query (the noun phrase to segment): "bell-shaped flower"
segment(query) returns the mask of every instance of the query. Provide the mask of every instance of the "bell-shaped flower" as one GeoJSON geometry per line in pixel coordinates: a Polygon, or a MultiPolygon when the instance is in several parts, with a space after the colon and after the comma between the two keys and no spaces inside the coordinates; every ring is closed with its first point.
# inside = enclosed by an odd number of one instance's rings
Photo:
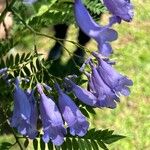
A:
{"type": "Polygon", "coordinates": [[[127,77],[122,75],[115,70],[112,66],[103,60],[95,53],[96,58],[97,58],[99,63],[97,69],[100,75],[106,84],[112,89],[119,95],[119,93],[120,93],[125,96],[128,96],[130,93],[129,87],[127,86],[132,86],[133,84],[132,80],[128,79],[127,77]]]}
{"type": "Polygon", "coordinates": [[[36,101],[34,95],[34,90],[32,90],[28,89],[26,92],[27,97],[29,101],[31,109],[30,122],[30,128],[28,130],[28,134],[29,138],[34,139],[37,135],[38,134],[37,127],[37,121],[38,117],[37,106],[36,101]]]}
{"type": "Polygon", "coordinates": [[[116,17],[118,17],[118,20],[120,17],[120,21],[122,18],[123,20],[128,22],[132,20],[134,14],[133,11],[133,6],[130,2],[130,0],[103,0],[104,4],[111,13],[116,17]]]}
{"type": "Polygon", "coordinates": [[[96,102],[96,98],[97,99],[94,94],[87,90],[77,85],[72,81],[68,78],[65,78],[65,82],[66,82],[70,85],[72,90],[76,97],[84,103],[90,106],[94,106],[96,102]]]}
{"type": "Polygon", "coordinates": [[[93,19],[90,15],[86,8],[85,7],[82,3],[81,0],[75,0],[74,8],[75,16],[75,17],[77,24],[85,34],[92,38],[96,40],[98,44],[98,48],[100,53],[105,56],[109,56],[112,52],[112,49],[110,44],[108,43],[115,40],[118,38],[118,35],[116,31],[112,29],[109,28],[111,23],[108,24],[110,25],[102,26],[98,25],[93,19]]]}
{"type": "Polygon", "coordinates": [[[62,117],[57,106],[52,99],[46,96],[43,91],[41,84],[38,84],[37,87],[37,89],[40,95],[40,111],[44,134],[42,138],[44,142],[48,143],[50,139],[55,145],[60,146],[64,141],[64,137],[66,134],[66,128],[65,130],[64,125],[62,117]]]}
{"type": "Polygon", "coordinates": [[[80,136],[84,136],[87,132],[89,125],[89,124],[86,119],[86,118],[81,112],[74,102],[72,101],[70,97],[63,92],[60,88],[58,84],[56,86],[57,91],[58,89],[59,96],[58,101],[59,107],[64,119],[65,120],[67,124],[70,129],[70,134],[74,136],[76,135],[80,136]]]}
{"type": "Polygon", "coordinates": [[[116,95],[104,82],[98,72],[95,66],[91,63],[90,63],[92,70],[92,79],[97,95],[97,102],[95,106],[99,107],[103,107],[114,108],[116,107],[116,101],[119,101],[119,99],[116,95]]]}
{"type": "MultiPolygon", "coordinates": [[[[14,99],[14,106],[13,115],[11,119],[10,118],[10,123],[11,127],[16,127],[19,133],[23,134],[21,135],[29,136],[29,138],[34,139],[37,133],[35,126],[37,126],[34,124],[35,122],[30,121],[35,119],[35,115],[31,116],[36,112],[33,112],[34,110],[32,105],[26,94],[19,86],[19,81],[18,77],[15,81],[14,99]]],[[[30,98],[31,100],[31,97],[30,98]]]]}
{"type": "Polygon", "coordinates": [[[96,90],[92,79],[92,75],[89,73],[85,71],[84,74],[87,76],[88,80],[88,88],[87,86],[88,91],[89,91],[95,95],[96,97],[97,95],[96,90]]]}

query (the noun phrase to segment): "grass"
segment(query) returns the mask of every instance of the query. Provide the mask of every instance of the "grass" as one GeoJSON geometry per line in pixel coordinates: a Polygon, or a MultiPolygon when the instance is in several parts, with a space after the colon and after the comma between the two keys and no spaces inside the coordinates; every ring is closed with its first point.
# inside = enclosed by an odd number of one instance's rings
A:
{"type": "Polygon", "coordinates": [[[112,145],[110,149],[115,150],[148,150],[150,146],[150,129],[149,131],[150,123],[150,110],[149,112],[150,104],[150,84],[149,86],[150,78],[149,74],[150,70],[150,35],[149,37],[150,19],[149,21],[150,15],[148,9],[150,9],[150,3],[146,0],[140,1],[134,0],[135,8],[136,12],[135,13],[135,17],[132,23],[128,24],[129,23],[123,23],[115,27],[119,34],[119,39],[113,45],[114,49],[115,49],[113,58],[118,62],[116,66],[121,72],[129,76],[133,80],[134,84],[131,90],[131,96],[127,98],[122,98],[121,102],[115,110],[106,110],[108,109],[101,110],[97,110],[97,116],[95,116],[96,121],[92,121],[97,128],[107,128],[114,129],[117,133],[122,134],[127,136],[127,138],[120,141],[112,145]]]}
{"type": "MultiPolygon", "coordinates": [[[[120,25],[116,25],[115,27],[119,34],[119,39],[113,43],[114,52],[113,59],[117,62],[116,66],[119,71],[133,79],[134,84],[131,90],[131,96],[127,98],[122,97],[120,103],[117,108],[113,110],[105,109],[101,110],[97,108],[97,115],[93,117],[92,126],[96,126],[97,129],[106,129],[104,128],[114,129],[116,133],[118,133],[127,136],[126,138],[122,140],[111,145],[110,148],[112,150],[149,150],[150,146],[150,102],[150,74],[149,76],[150,70],[150,14],[149,9],[150,11],[150,5],[149,0],[143,0],[139,1],[137,0],[133,0],[134,5],[135,9],[135,17],[132,23],[126,23],[124,22],[120,25]]],[[[92,40],[87,46],[91,49],[95,49],[95,44],[92,40]]],[[[0,138],[0,141],[10,141],[4,136],[0,138]]],[[[74,30],[70,30],[69,34],[74,36],[74,30]]],[[[68,44],[67,47],[73,48],[73,46],[68,44]]]]}

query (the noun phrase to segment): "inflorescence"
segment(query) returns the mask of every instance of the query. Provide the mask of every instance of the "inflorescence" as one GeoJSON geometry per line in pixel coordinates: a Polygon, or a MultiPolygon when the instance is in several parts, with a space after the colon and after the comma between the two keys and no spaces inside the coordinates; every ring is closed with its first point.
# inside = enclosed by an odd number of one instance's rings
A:
{"type": "MultiPolygon", "coordinates": [[[[80,0],[75,0],[74,6],[74,10],[75,18],[77,24],[85,34],[92,38],[97,42],[98,46],[98,50],[92,53],[92,55],[83,65],[80,70],[82,72],[87,76],[88,82],[88,89],[83,88],[76,84],[71,78],[67,77],[64,80],[65,85],[68,86],[70,91],[83,103],[92,107],[105,108],[103,107],[114,109],[120,100],[120,95],[128,96],[130,93],[129,86],[132,86],[132,81],[125,76],[117,72],[114,68],[114,63],[109,60],[109,56],[111,55],[113,51],[110,43],[118,38],[118,34],[115,30],[111,28],[115,23],[119,23],[123,20],[128,22],[132,20],[133,16],[133,7],[129,0],[103,0],[104,4],[112,15],[109,20],[109,22],[106,26],[102,26],[96,23],[80,0]],[[85,70],[86,65],[90,67],[91,72],[85,70]]],[[[39,83],[37,83],[36,88],[31,90],[32,89],[23,90],[20,86],[21,78],[17,77],[14,82],[14,91],[13,95],[14,103],[14,107],[13,114],[10,120],[10,126],[17,128],[18,132],[23,135],[33,139],[38,135],[37,124],[37,120],[40,118],[42,122],[43,131],[43,135],[42,139],[46,144],[50,140],[56,145],[58,146],[62,144],[67,133],[67,127],[71,135],[83,136],[88,132],[89,124],[86,118],[82,113],[73,100],[66,94],[65,90],[61,89],[60,85],[57,83],[55,83],[55,89],[51,89],[48,85],[39,83]],[[58,99],[57,104],[52,96],[47,96],[45,93],[52,90],[56,90],[58,94],[58,99]],[[39,96],[39,105],[37,105],[37,101],[35,99],[35,91],[37,91],[39,96]]],[[[6,76],[8,68],[4,68],[0,70],[0,76],[6,76]]]]}

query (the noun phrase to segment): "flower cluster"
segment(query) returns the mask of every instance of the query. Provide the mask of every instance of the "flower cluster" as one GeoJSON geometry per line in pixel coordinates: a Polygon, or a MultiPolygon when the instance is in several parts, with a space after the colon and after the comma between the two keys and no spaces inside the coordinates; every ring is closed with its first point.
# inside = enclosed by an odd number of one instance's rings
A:
{"type": "Polygon", "coordinates": [[[18,77],[15,79],[14,90],[14,107],[13,114],[10,120],[10,126],[13,127],[17,128],[17,129],[19,133],[28,137],[31,139],[33,139],[37,136],[38,132],[37,127],[37,121],[38,117],[39,116],[42,122],[43,130],[43,136],[42,138],[45,143],[49,142],[51,140],[54,144],[58,146],[62,144],[64,142],[64,138],[67,133],[67,131],[65,127],[64,120],[67,124],[67,126],[70,130],[70,134],[74,136],[76,135],[81,137],[85,135],[87,132],[89,125],[85,117],[70,97],[64,93],[58,84],[55,85],[56,89],[58,92],[58,105],[57,107],[56,103],[52,97],[46,95],[43,90],[43,85],[39,83],[38,83],[36,87],[40,97],[39,103],[39,107],[40,113],[38,116],[37,110],[37,105],[34,96],[34,92],[33,90],[29,90],[25,91],[24,90],[20,88],[20,81],[21,81],[18,77]]]}
{"type": "Polygon", "coordinates": [[[110,12],[112,15],[109,20],[109,22],[107,25],[103,26],[100,25],[95,22],[83,4],[81,0],[75,0],[74,10],[75,12],[75,17],[77,24],[82,31],[87,35],[92,38],[96,41],[98,46],[98,50],[97,52],[93,52],[93,56],[95,57],[97,61],[97,65],[94,64],[91,58],[85,63],[81,69],[83,71],[86,63],[87,64],[89,64],[91,68],[92,73],[84,72],[90,82],[88,83],[89,87],[88,92],[82,89],[73,83],[69,80],[68,81],[72,86],[75,94],[80,100],[88,105],[92,106],[101,107],[115,108],[116,106],[116,102],[119,102],[119,97],[121,94],[127,97],[130,93],[129,87],[127,87],[133,84],[131,80],[117,72],[113,67],[112,63],[109,59],[108,57],[112,54],[113,51],[110,43],[118,38],[118,35],[116,31],[111,28],[113,24],[117,23],[121,23],[121,19],[128,22],[132,20],[133,16],[133,7],[130,1],[124,0],[103,0],[104,4],[110,12]],[[88,98],[86,98],[87,96],[88,94],[88,98]]]}
{"type": "MultiPolygon", "coordinates": [[[[115,30],[111,28],[114,23],[121,23],[121,20],[131,21],[133,16],[133,7],[128,0],[104,0],[104,4],[107,8],[112,14],[112,16],[109,20],[109,23],[105,26],[98,25],[92,18],[87,10],[80,0],[75,0],[74,7],[75,17],[77,24],[85,34],[92,38],[97,42],[98,46],[98,52],[93,52],[89,59],[84,63],[80,70],[87,76],[88,82],[88,89],[83,88],[78,85],[69,77],[64,78],[65,88],[69,86],[69,91],[73,93],[77,98],[79,100],[86,105],[93,107],[103,108],[104,107],[113,109],[120,100],[120,95],[128,96],[130,92],[129,86],[132,86],[132,81],[125,76],[117,72],[113,67],[114,63],[107,58],[112,54],[112,48],[110,43],[118,38],[118,34],[115,30]],[[84,69],[87,64],[90,68],[91,72],[84,69]]],[[[67,128],[72,136],[78,136],[82,137],[88,132],[89,124],[86,118],[72,99],[66,93],[60,86],[57,82],[52,90],[48,85],[41,83],[37,83],[36,88],[33,90],[24,90],[20,87],[22,78],[17,77],[14,82],[14,94],[13,92],[14,105],[13,114],[10,120],[11,127],[17,128],[18,132],[23,135],[33,139],[38,135],[37,124],[37,120],[41,119],[42,122],[43,136],[42,138],[45,143],[52,141],[55,145],[60,146],[64,141],[64,139],[67,134],[67,128]],[[57,91],[58,99],[52,97],[49,91],[53,90],[57,91]],[[35,99],[35,90],[36,90],[38,94],[38,99],[35,99]]],[[[3,76],[7,75],[7,68],[0,69],[0,75],[3,76]]]]}

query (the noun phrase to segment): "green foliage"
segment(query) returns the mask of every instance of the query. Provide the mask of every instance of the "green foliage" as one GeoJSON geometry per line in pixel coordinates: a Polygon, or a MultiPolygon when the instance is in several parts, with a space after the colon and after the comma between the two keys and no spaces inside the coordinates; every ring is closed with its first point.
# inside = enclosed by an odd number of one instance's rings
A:
{"type": "MultiPolygon", "coordinates": [[[[48,68],[53,62],[46,61],[45,59],[41,58],[41,54],[38,54],[36,48],[32,52],[26,53],[6,54],[17,45],[21,45],[23,40],[22,39],[28,35],[31,37],[30,32],[32,32],[32,37],[34,34],[34,43],[35,45],[37,36],[43,36],[39,31],[44,27],[48,27],[52,25],[64,23],[69,24],[75,24],[73,10],[73,1],[63,0],[37,0],[39,1],[32,6],[24,5],[21,1],[16,1],[10,10],[13,13],[14,17],[15,26],[14,26],[12,38],[5,40],[0,43],[0,69],[8,66],[8,78],[12,83],[17,76],[29,79],[31,83],[25,83],[24,80],[21,84],[23,89],[31,88],[35,87],[36,83],[40,82],[48,83],[53,88],[55,81],[62,83],[63,79],[59,78],[51,74],[48,68]]],[[[36,139],[33,140],[33,146],[34,150],[43,150],[47,147],[51,150],[55,149],[58,150],[94,150],[99,150],[100,148],[106,150],[108,149],[108,145],[117,141],[125,137],[124,136],[113,134],[113,131],[106,130],[102,130],[90,129],[86,136],[82,137],[67,135],[64,142],[62,146],[58,147],[54,146],[50,141],[47,145],[43,142],[41,135],[38,135],[36,139]]],[[[0,130],[1,134],[5,133],[5,129],[9,124],[9,118],[12,114],[12,107],[13,105],[12,100],[13,84],[7,82],[1,78],[0,81],[0,98],[1,99],[0,108],[1,113],[0,116],[0,120],[4,120],[0,126],[0,130]]],[[[8,132],[13,134],[15,138],[16,142],[13,144],[5,142],[1,142],[0,149],[5,150],[9,149],[17,144],[22,149],[21,147],[27,148],[30,146],[30,142],[28,138],[18,136],[14,130],[8,132]]],[[[98,16],[105,11],[104,7],[99,0],[94,0],[92,1],[88,0],[84,0],[84,4],[90,11],[93,16],[98,16]]],[[[85,116],[89,118],[96,113],[94,109],[81,103],[77,98],[75,102],[85,116]]],[[[51,95],[57,97],[55,90],[51,95]]],[[[35,96],[37,99],[37,104],[39,99],[35,92],[35,96]]],[[[80,78],[81,80],[79,86],[82,82],[86,82],[80,78]]],[[[53,38],[43,35],[46,37],[53,39],[53,38]]],[[[58,42],[63,42],[59,41],[55,40],[58,42]]]]}
{"type": "MultiPolygon", "coordinates": [[[[82,137],[73,137],[70,135],[68,135],[65,139],[65,141],[62,146],[54,146],[50,141],[47,145],[49,150],[97,150],[101,149],[108,150],[108,146],[107,145],[115,142],[123,138],[125,138],[124,136],[113,134],[113,132],[111,129],[110,132],[107,128],[107,130],[102,130],[90,129],[86,136],[82,137]]],[[[45,150],[46,146],[45,142],[44,144],[41,138],[38,145],[38,140],[33,140],[33,144],[34,150],[37,150],[39,145],[41,150],[45,150]]]]}

